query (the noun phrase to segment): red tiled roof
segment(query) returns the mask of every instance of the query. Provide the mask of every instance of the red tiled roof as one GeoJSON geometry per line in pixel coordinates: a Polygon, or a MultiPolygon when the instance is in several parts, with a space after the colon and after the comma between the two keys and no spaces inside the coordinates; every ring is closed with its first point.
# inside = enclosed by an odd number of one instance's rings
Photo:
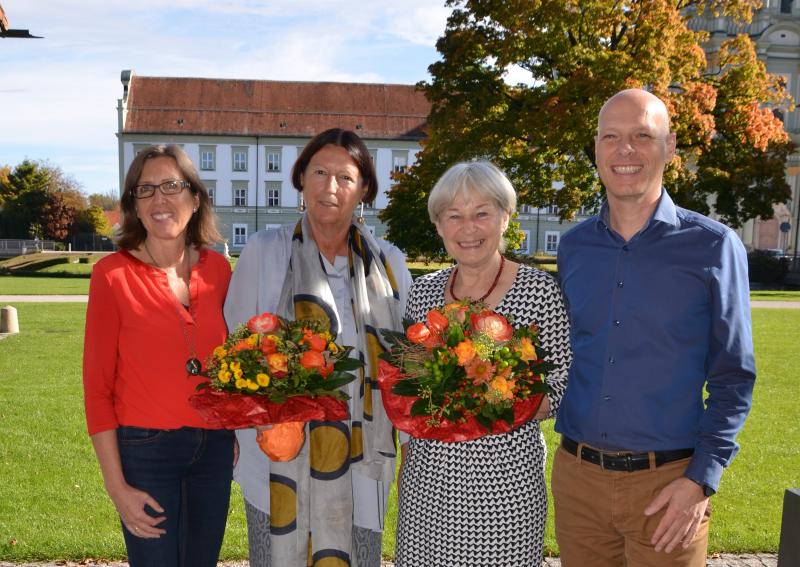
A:
{"type": "Polygon", "coordinates": [[[121,217],[121,212],[119,208],[116,208],[112,210],[103,210],[104,214],[110,226],[114,227],[115,226],[120,225],[121,217]]]}
{"type": "Polygon", "coordinates": [[[421,139],[425,137],[424,128],[430,106],[423,94],[410,85],[315,82],[298,82],[147,77],[132,74],[127,103],[128,110],[123,133],[143,133],[284,136],[310,136],[332,127],[340,127],[356,131],[362,138],[385,139],[421,139]]]}

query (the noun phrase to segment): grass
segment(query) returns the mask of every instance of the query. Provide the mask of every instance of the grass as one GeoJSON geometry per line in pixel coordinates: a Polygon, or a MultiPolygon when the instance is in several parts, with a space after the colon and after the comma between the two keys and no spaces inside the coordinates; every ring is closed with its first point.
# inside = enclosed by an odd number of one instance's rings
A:
{"type": "Polygon", "coordinates": [[[84,295],[89,293],[89,278],[68,278],[23,276],[7,276],[0,276],[0,295],[84,295]]]}
{"type": "Polygon", "coordinates": [[[766,301],[800,301],[800,290],[754,290],[750,292],[751,300],[766,301]]]}
{"type": "MultiPolygon", "coordinates": [[[[124,558],[124,547],[116,514],[104,491],[101,478],[85,428],[80,371],[85,304],[65,303],[18,303],[17,307],[23,333],[0,341],[0,424],[4,434],[0,439],[0,545],[0,560],[17,562],[53,559],[124,558]]],[[[800,344],[793,339],[800,324],[800,310],[753,310],[753,319],[759,377],[755,392],[753,409],[740,438],[743,450],[723,477],[720,493],[712,499],[714,507],[710,546],[710,552],[776,552],[778,545],[784,488],[800,486],[800,425],[796,417],[796,385],[794,363],[800,356],[800,344]]],[[[246,558],[246,529],[242,500],[236,484],[222,556],[225,560],[246,558]]],[[[397,501],[392,496],[384,536],[384,556],[393,557],[397,501]]],[[[547,553],[557,553],[550,510],[545,544],[547,553]]],[[[549,421],[543,428],[551,455],[557,441],[549,421]]]]}

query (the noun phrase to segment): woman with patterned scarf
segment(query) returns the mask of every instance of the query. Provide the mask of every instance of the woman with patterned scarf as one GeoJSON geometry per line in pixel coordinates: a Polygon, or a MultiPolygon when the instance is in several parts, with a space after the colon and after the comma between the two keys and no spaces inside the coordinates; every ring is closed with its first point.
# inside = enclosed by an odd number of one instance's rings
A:
{"type": "Polygon", "coordinates": [[[377,192],[377,181],[369,150],[354,132],[333,128],[314,137],[300,154],[292,171],[292,182],[304,199],[307,210],[298,223],[264,231],[250,238],[236,266],[225,305],[225,318],[230,329],[265,311],[276,312],[289,319],[320,319],[329,323],[338,343],[355,346],[354,354],[366,363],[357,380],[344,387],[350,396],[348,421],[306,423],[306,442],[297,457],[287,462],[271,462],[259,448],[254,429],[236,431],[241,453],[233,475],[244,491],[251,567],[323,565],[379,567],[381,555],[381,534],[390,484],[394,477],[395,449],[392,426],[383,409],[376,380],[381,328],[402,329],[402,316],[411,279],[402,253],[394,246],[373,237],[365,225],[352,219],[358,202],[373,202],[377,192]]]}

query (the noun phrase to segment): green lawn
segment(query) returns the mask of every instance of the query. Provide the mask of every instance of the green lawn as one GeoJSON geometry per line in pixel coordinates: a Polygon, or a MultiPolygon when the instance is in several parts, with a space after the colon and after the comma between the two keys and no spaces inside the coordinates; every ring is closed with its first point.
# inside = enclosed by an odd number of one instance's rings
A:
{"type": "Polygon", "coordinates": [[[68,278],[48,277],[16,276],[0,276],[0,295],[75,295],[88,294],[89,286],[89,278],[80,278],[72,277],[68,278]]]}
{"type": "MultiPolygon", "coordinates": [[[[82,405],[80,373],[84,304],[17,303],[23,334],[0,340],[0,426],[4,432],[0,445],[0,560],[13,561],[124,557],[124,547],[116,515],[102,487],[102,481],[85,428],[82,405]]],[[[798,424],[794,361],[800,359],[800,344],[793,339],[800,324],[800,310],[755,310],[753,316],[759,374],[753,410],[740,439],[744,448],[730,469],[725,473],[719,494],[713,498],[714,510],[710,551],[742,552],[777,551],[784,488],[800,486],[800,428],[798,424]]],[[[236,484],[222,558],[246,558],[246,532],[242,502],[236,484]]],[[[392,499],[384,540],[384,556],[393,557],[396,507],[392,499]]],[[[545,550],[555,554],[551,514],[545,550]]],[[[552,454],[556,441],[549,423],[544,431],[552,454]]]]}

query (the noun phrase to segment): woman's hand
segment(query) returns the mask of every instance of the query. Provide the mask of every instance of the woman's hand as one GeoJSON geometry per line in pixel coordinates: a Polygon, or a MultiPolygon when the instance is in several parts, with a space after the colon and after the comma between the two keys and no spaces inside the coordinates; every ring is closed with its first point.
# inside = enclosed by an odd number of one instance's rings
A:
{"type": "Polygon", "coordinates": [[[144,506],[148,506],[158,514],[163,514],[164,510],[157,501],[148,494],[131,486],[126,481],[122,470],[115,429],[100,432],[91,436],[107,491],[115,506],[125,527],[135,536],[145,538],[158,538],[167,531],[156,526],[167,518],[163,515],[155,517],[148,515],[144,506]]]}
{"type": "Polygon", "coordinates": [[[167,531],[157,526],[167,518],[163,515],[164,510],[155,499],[145,492],[134,488],[126,483],[124,483],[115,489],[109,489],[109,494],[116,508],[125,527],[135,536],[148,539],[153,538],[158,538],[167,531]],[[145,506],[148,506],[160,515],[155,517],[148,514],[145,510],[145,506]]]}
{"type": "Polygon", "coordinates": [[[534,414],[533,419],[541,421],[547,419],[550,414],[550,405],[549,398],[545,395],[536,413],[534,414]]]}

